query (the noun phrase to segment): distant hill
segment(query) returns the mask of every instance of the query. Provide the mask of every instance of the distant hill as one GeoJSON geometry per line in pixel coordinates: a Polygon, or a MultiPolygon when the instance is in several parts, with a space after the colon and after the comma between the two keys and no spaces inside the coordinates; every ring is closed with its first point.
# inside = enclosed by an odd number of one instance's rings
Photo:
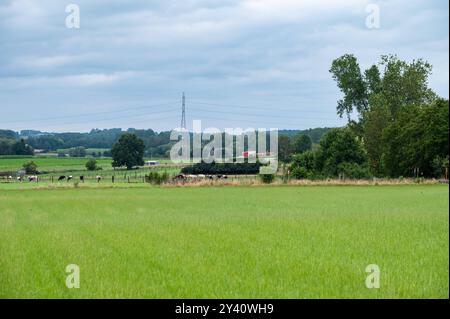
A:
{"type": "MultiPolygon", "coordinates": [[[[27,129],[23,130],[18,133],[10,130],[0,130],[0,138],[15,139],[15,140],[24,139],[26,143],[35,149],[50,151],[56,151],[59,149],[67,149],[81,146],[88,148],[110,149],[113,145],[124,132],[136,133],[144,142],[146,146],[146,155],[156,157],[163,157],[167,156],[174,142],[170,142],[170,131],[158,132],[148,129],[147,130],[130,128],[125,131],[120,128],[114,128],[112,129],[93,129],[87,133],[72,132],[68,133],[53,133],[27,129]]],[[[323,135],[330,129],[328,128],[314,128],[306,130],[280,130],[279,135],[285,135],[292,137],[298,134],[304,134],[309,135],[314,144],[318,143],[323,135]]]]}
{"type": "Polygon", "coordinates": [[[1,130],[0,128],[0,138],[9,139],[14,139],[18,138],[18,134],[15,132],[11,130],[1,130]]]}
{"type": "Polygon", "coordinates": [[[312,142],[316,144],[319,143],[319,142],[322,137],[330,128],[312,128],[314,129],[300,130],[279,130],[279,136],[284,135],[291,137],[294,137],[295,135],[302,134],[307,135],[311,138],[312,142]]]}

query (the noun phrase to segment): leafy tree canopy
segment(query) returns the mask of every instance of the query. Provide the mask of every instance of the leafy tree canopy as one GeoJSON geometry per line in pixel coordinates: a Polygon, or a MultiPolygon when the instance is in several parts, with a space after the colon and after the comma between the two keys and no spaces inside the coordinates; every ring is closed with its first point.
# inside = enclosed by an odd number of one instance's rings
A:
{"type": "Polygon", "coordinates": [[[115,167],[120,167],[124,166],[128,169],[132,169],[133,167],[138,166],[144,165],[144,154],[145,146],[143,141],[134,134],[130,133],[124,133],[119,139],[117,143],[113,147],[111,151],[113,159],[112,166],[115,167]]]}

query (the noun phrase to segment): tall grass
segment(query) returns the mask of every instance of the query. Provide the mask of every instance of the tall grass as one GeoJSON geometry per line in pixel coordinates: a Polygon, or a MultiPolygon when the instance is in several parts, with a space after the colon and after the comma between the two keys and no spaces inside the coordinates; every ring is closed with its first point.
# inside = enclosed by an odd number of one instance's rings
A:
{"type": "Polygon", "coordinates": [[[9,298],[449,298],[449,194],[447,185],[415,185],[375,187],[202,187],[184,188],[146,187],[107,189],[84,188],[81,184],[79,189],[0,191],[0,297],[9,298]],[[74,263],[79,265],[81,272],[81,288],[68,290],[65,285],[65,266],[74,263]],[[381,268],[381,289],[367,289],[365,266],[376,263],[381,268]]]}

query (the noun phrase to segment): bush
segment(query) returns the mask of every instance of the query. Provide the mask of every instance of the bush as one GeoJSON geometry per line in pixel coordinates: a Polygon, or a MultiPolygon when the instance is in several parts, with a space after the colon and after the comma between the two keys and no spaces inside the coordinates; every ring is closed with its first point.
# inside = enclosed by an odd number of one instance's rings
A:
{"type": "Polygon", "coordinates": [[[315,175],[315,153],[311,151],[307,151],[302,154],[293,156],[293,162],[290,167],[291,171],[292,177],[296,179],[312,179],[315,175]]]}
{"type": "Polygon", "coordinates": [[[152,184],[159,185],[166,183],[169,179],[169,174],[166,172],[161,173],[161,174],[157,172],[150,172],[149,174],[145,176],[145,181],[152,184]]]}
{"type": "Polygon", "coordinates": [[[438,178],[444,177],[445,175],[446,169],[448,172],[449,164],[449,156],[445,157],[446,158],[438,156],[434,158],[432,164],[433,173],[433,177],[438,178]]]}
{"type": "Polygon", "coordinates": [[[339,164],[337,169],[339,175],[343,175],[345,178],[354,179],[367,179],[371,177],[371,175],[369,169],[367,165],[361,165],[354,163],[343,163],[339,164]]]}
{"type": "Polygon", "coordinates": [[[25,170],[26,174],[34,174],[38,173],[37,166],[33,161],[31,161],[24,164],[23,163],[23,167],[25,170]]]}
{"type": "Polygon", "coordinates": [[[310,174],[306,168],[302,167],[297,167],[293,168],[291,173],[293,178],[298,179],[306,179],[308,178],[310,174]]]}
{"type": "Polygon", "coordinates": [[[86,169],[90,171],[93,171],[98,170],[97,161],[93,159],[90,159],[85,165],[86,169]]]}
{"type": "Polygon", "coordinates": [[[263,174],[259,175],[262,182],[266,184],[271,184],[275,179],[275,175],[273,174],[263,174]]]}

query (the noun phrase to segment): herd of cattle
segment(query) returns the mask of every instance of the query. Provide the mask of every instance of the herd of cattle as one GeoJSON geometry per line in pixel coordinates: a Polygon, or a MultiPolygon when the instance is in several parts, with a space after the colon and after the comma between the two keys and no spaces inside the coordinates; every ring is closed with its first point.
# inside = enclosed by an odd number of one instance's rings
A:
{"type": "Polygon", "coordinates": [[[226,179],[229,177],[226,175],[220,175],[222,174],[216,175],[203,175],[205,174],[192,175],[180,174],[176,176],[175,175],[174,180],[184,181],[191,180],[203,180],[210,179],[208,180],[222,179],[226,179]]]}
{"type": "MultiPolygon", "coordinates": [[[[194,175],[179,174],[172,179],[176,182],[179,181],[188,181],[211,180],[221,180],[229,178],[227,175],[206,175],[202,174],[194,175]]],[[[16,177],[16,181],[20,182],[28,180],[30,182],[39,182],[39,178],[37,175],[27,176],[28,177],[20,176],[16,177]]],[[[74,177],[71,175],[68,176],[62,175],[55,179],[59,182],[66,181],[68,182],[74,180],[74,177]]],[[[15,179],[11,176],[5,177],[8,182],[12,182],[15,179]]],[[[85,176],[79,176],[79,181],[83,183],[85,182],[85,176]]],[[[98,183],[102,180],[102,176],[96,176],[95,179],[98,183]]],[[[112,181],[114,182],[114,177],[112,177],[112,181]]],[[[53,181],[53,176],[51,180],[53,181]]]]}
{"type": "MultiPolygon", "coordinates": [[[[16,177],[16,181],[21,182],[27,180],[30,182],[39,182],[39,178],[36,174],[31,176],[26,176],[28,177],[20,176],[16,177]]],[[[68,182],[74,179],[74,177],[70,175],[71,176],[60,175],[57,179],[58,182],[62,181],[66,181],[68,182]]],[[[15,179],[11,176],[7,176],[6,179],[7,181],[11,182],[15,179]]],[[[79,180],[84,183],[85,179],[85,177],[83,176],[79,176],[79,180]]],[[[96,181],[99,182],[103,179],[102,178],[101,176],[96,176],[96,181]]]]}

